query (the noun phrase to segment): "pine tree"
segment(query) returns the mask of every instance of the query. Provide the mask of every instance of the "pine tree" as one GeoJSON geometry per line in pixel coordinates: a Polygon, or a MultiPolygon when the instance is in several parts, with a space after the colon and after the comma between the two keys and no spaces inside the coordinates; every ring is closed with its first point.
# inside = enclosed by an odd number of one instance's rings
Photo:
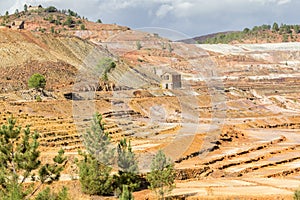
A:
{"type": "Polygon", "coordinates": [[[16,200],[20,199],[29,198],[37,192],[43,184],[50,184],[54,181],[58,180],[66,160],[63,149],[59,153],[53,160],[52,164],[48,163],[42,166],[39,159],[40,153],[38,150],[39,143],[38,142],[39,135],[37,132],[31,133],[29,126],[22,130],[21,127],[16,127],[16,120],[9,117],[7,125],[3,125],[0,129],[0,199],[12,199],[16,200]],[[34,189],[33,186],[24,188],[24,183],[29,180],[38,181],[41,183],[34,189]],[[34,175],[34,171],[38,171],[38,175],[34,175]]]}
{"type": "Polygon", "coordinates": [[[158,152],[153,159],[151,165],[151,172],[146,176],[147,180],[150,184],[149,189],[153,190],[155,192],[159,199],[164,199],[166,194],[167,194],[172,191],[175,186],[174,182],[175,178],[174,164],[173,164],[169,158],[168,160],[162,150],[159,150],[158,152]]]}
{"type": "Polygon", "coordinates": [[[294,25],[293,29],[294,29],[295,34],[298,34],[300,30],[300,29],[299,25],[294,25]]]}
{"type": "Polygon", "coordinates": [[[274,21],[272,28],[273,33],[274,32],[278,32],[279,31],[279,27],[277,23],[275,22],[274,21]]]}
{"type": "Polygon", "coordinates": [[[19,14],[19,10],[17,8],[15,11],[15,17],[19,17],[20,15],[19,14]]]}
{"type": "Polygon", "coordinates": [[[128,144],[126,138],[122,139],[121,139],[118,145],[118,150],[117,148],[118,154],[118,166],[120,170],[120,171],[134,173],[138,173],[138,165],[135,156],[134,152],[132,152],[131,142],[129,140],[128,144]]]}
{"type": "Polygon", "coordinates": [[[136,41],[136,46],[137,50],[139,50],[143,47],[142,46],[140,41],[136,41]]]}
{"type": "Polygon", "coordinates": [[[172,47],[170,43],[168,43],[168,49],[169,53],[172,53],[174,49],[172,47]]]}
{"type": "Polygon", "coordinates": [[[24,11],[27,12],[28,10],[28,8],[27,4],[24,4],[24,11]]]}
{"type": "Polygon", "coordinates": [[[94,195],[108,195],[112,194],[113,190],[113,179],[111,175],[110,176],[112,168],[104,164],[99,162],[96,158],[89,154],[83,153],[81,151],[80,155],[84,158],[77,163],[77,164],[79,168],[79,174],[82,191],[87,194],[94,195]]]}
{"type": "Polygon", "coordinates": [[[118,177],[114,177],[117,181],[117,186],[122,193],[123,187],[125,184],[131,192],[137,189],[140,185],[140,181],[138,175],[138,164],[133,151],[132,150],[130,140],[128,143],[125,137],[124,139],[121,139],[118,145],[117,151],[118,153],[118,166],[119,168],[118,177]]]}
{"type": "Polygon", "coordinates": [[[108,133],[104,131],[104,127],[105,125],[102,121],[102,115],[98,113],[96,113],[93,117],[92,121],[91,128],[86,131],[86,134],[83,135],[83,141],[86,148],[89,154],[96,158],[97,160],[103,164],[107,165],[111,165],[114,163],[114,159],[115,149],[112,145],[108,133]]]}
{"type": "Polygon", "coordinates": [[[4,21],[8,22],[9,16],[9,12],[7,11],[6,10],[5,15],[3,18],[4,18],[4,21]]]}
{"type": "Polygon", "coordinates": [[[96,195],[107,195],[112,194],[113,188],[113,178],[110,174],[112,169],[111,165],[113,164],[114,160],[114,153],[115,149],[111,146],[110,139],[108,133],[104,132],[104,125],[102,122],[102,116],[98,113],[94,115],[91,127],[86,133],[83,137],[84,139],[84,143],[88,153],[79,152],[83,159],[77,162],[79,169],[79,174],[81,186],[84,193],[96,195]]]}

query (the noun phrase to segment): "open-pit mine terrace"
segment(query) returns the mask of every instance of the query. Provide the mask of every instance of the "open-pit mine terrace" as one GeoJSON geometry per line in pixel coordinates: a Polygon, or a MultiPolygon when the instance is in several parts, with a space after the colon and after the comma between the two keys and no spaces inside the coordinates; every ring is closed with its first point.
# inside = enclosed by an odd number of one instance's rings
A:
{"type": "MultiPolygon", "coordinates": [[[[134,92],[141,89],[137,88],[124,91],[107,92],[101,91],[96,93],[99,98],[95,99],[92,104],[98,112],[102,113],[106,124],[105,129],[116,143],[121,137],[129,137],[132,141],[133,149],[137,153],[141,172],[149,171],[149,162],[156,151],[161,148],[175,161],[176,173],[176,187],[171,195],[192,199],[292,199],[293,192],[300,186],[300,81],[300,43],[287,43],[282,44],[216,45],[197,45],[199,52],[206,52],[206,56],[202,56],[198,58],[193,57],[193,63],[198,63],[205,73],[213,71],[210,76],[201,75],[187,71],[182,72],[178,70],[182,75],[184,85],[182,89],[174,90],[168,90],[156,88],[148,88],[146,96],[135,96],[134,92]],[[213,62],[214,69],[209,68],[213,62]]],[[[39,131],[41,135],[40,142],[43,159],[48,160],[60,147],[64,148],[70,160],[74,160],[79,149],[84,149],[81,136],[89,122],[88,117],[81,121],[73,115],[74,105],[80,105],[78,100],[75,104],[71,101],[64,99],[39,102],[27,101],[7,101],[2,97],[0,109],[0,122],[2,123],[13,114],[21,125],[31,124],[31,129],[39,131]]],[[[76,165],[69,162],[63,176],[66,180],[73,181],[72,177],[76,174],[76,165]]],[[[136,199],[143,199],[150,196],[149,191],[135,192],[136,199]]],[[[176,46],[181,44],[173,44],[176,54],[176,46]]]]}

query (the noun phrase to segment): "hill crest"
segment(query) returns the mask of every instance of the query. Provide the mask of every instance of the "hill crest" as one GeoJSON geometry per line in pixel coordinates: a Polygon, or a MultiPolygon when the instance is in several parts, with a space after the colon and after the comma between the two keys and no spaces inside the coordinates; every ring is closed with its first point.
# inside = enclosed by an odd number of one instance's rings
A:
{"type": "Polygon", "coordinates": [[[292,25],[282,24],[279,26],[276,22],[271,26],[266,24],[259,26],[254,26],[252,29],[246,28],[242,31],[229,31],[209,34],[185,40],[181,41],[187,43],[212,44],[245,44],[249,43],[251,44],[258,43],[256,44],[269,43],[292,42],[300,42],[300,25],[292,25]]]}

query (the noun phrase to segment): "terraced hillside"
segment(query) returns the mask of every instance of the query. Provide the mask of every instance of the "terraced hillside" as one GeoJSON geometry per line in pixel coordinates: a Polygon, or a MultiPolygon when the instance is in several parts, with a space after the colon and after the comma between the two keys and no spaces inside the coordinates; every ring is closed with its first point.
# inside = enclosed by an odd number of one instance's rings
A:
{"type": "MultiPolygon", "coordinates": [[[[74,160],[78,157],[78,150],[85,150],[82,140],[82,136],[90,125],[92,115],[97,111],[102,114],[105,125],[105,131],[109,133],[115,146],[121,138],[131,139],[133,149],[138,157],[140,172],[145,173],[149,170],[151,159],[158,149],[162,149],[175,162],[177,187],[170,195],[175,198],[198,199],[292,199],[293,192],[300,184],[299,175],[300,171],[299,142],[300,138],[299,59],[299,43],[215,45],[195,45],[169,41],[154,34],[140,32],[113,25],[100,25],[85,21],[88,30],[66,30],[60,34],[42,33],[35,30],[34,14],[27,18],[28,29],[15,31],[5,28],[0,30],[0,54],[2,58],[0,80],[0,125],[11,116],[17,117],[19,126],[31,125],[31,129],[40,132],[39,142],[43,162],[51,159],[60,148],[64,148],[69,159],[60,183],[74,186],[74,198],[81,196],[77,168],[74,160]],[[33,97],[38,91],[27,89],[27,80],[30,75],[38,72],[46,76],[47,84],[42,101],[37,103],[33,97]],[[181,75],[181,88],[173,90],[161,88],[162,79],[156,72],[161,69],[181,75]],[[98,69],[99,60],[104,57],[108,57],[117,64],[107,75],[108,80],[102,81],[104,68],[98,69]],[[137,48],[137,41],[141,42],[141,47],[137,48]]],[[[135,199],[154,199],[149,190],[134,192],[135,199]]],[[[49,22],[37,15],[37,20],[43,20],[42,25],[49,26],[49,22]]],[[[94,198],[83,195],[85,199],[94,198]]]]}

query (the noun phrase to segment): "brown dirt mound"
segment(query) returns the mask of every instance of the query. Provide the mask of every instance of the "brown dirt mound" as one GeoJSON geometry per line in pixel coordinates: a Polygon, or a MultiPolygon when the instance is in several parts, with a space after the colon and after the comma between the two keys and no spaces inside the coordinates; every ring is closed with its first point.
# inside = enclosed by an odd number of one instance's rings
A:
{"type": "Polygon", "coordinates": [[[5,92],[9,91],[27,89],[28,87],[28,80],[31,75],[37,73],[44,75],[47,81],[46,89],[55,89],[73,84],[76,76],[77,69],[69,64],[62,62],[52,62],[50,61],[46,62],[42,62],[35,61],[22,65],[18,66],[14,66],[7,68],[3,69],[0,75],[0,92],[5,92]]]}

